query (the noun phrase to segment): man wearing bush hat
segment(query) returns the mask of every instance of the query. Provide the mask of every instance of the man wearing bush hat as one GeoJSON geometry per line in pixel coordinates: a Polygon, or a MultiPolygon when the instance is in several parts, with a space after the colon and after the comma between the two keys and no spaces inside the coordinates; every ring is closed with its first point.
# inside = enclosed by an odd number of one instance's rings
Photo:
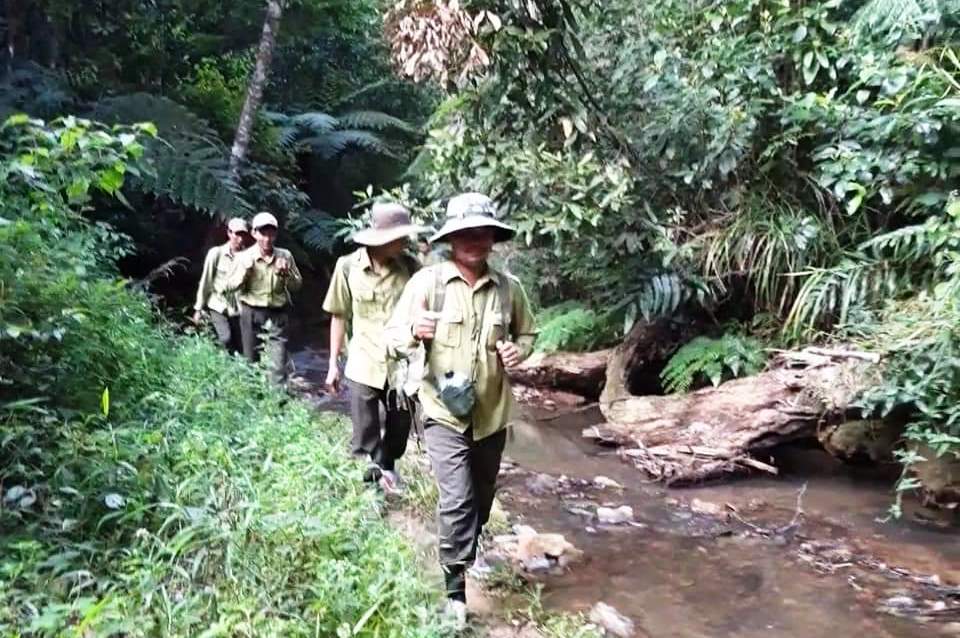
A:
{"type": "Polygon", "coordinates": [[[278,221],[270,212],[261,212],[253,217],[252,225],[255,244],[239,255],[229,276],[226,287],[227,291],[235,291],[239,302],[241,333],[244,355],[253,362],[259,361],[260,349],[266,346],[270,354],[270,375],[273,383],[282,384],[286,378],[286,346],[288,315],[292,302],[291,294],[299,290],[302,284],[302,278],[291,252],[274,245],[278,230],[278,221]]]}
{"type": "Polygon", "coordinates": [[[534,322],[527,297],[518,280],[490,267],[487,261],[495,243],[510,240],[516,231],[496,219],[494,201],[480,193],[465,193],[450,199],[444,225],[430,240],[450,243],[450,259],[417,272],[409,281],[384,333],[391,352],[400,357],[408,356],[421,341],[427,348],[425,371],[419,394],[424,416],[424,434],[439,492],[438,517],[440,562],[445,575],[449,614],[460,624],[465,618],[465,572],[476,556],[479,537],[491,509],[512,406],[512,394],[505,370],[520,363],[533,350],[534,322]]]}
{"type": "Polygon", "coordinates": [[[368,481],[377,481],[386,493],[397,492],[400,485],[394,462],[405,452],[412,416],[391,372],[383,339],[383,328],[408,280],[418,267],[416,260],[405,252],[410,236],[423,232],[425,228],[412,223],[408,209],[397,203],[375,203],[371,209],[370,226],[354,234],[351,239],[361,247],[337,261],[322,308],[332,315],[330,334],[330,356],[326,388],[333,395],[340,391],[341,379],[338,362],[349,323],[351,330],[349,350],[344,373],[350,389],[351,413],[353,426],[352,453],[359,458],[369,458],[372,464],[365,475],[368,481]],[[382,436],[380,414],[381,405],[386,413],[382,436]]]}
{"type": "Polygon", "coordinates": [[[210,249],[205,258],[194,307],[193,322],[199,324],[205,311],[209,311],[209,317],[217,336],[219,343],[231,353],[241,352],[241,338],[239,320],[239,306],[234,294],[225,292],[226,281],[236,258],[247,246],[247,242],[250,238],[248,222],[241,218],[231,218],[227,226],[228,242],[210,249]]]}

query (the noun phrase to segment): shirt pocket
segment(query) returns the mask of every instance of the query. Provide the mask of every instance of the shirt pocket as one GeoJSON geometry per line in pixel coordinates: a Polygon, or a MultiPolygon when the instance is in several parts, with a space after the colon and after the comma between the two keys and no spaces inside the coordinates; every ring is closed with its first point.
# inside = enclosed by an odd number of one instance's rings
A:
{"type": "Polygon", "coordinates": [[[357,288],[353,293],[356,315],[365,318],[371,318],[376,316],[377,312],[376,292],[371,288],[357,288]]]}
{"type": "Polygon", "coordinates": [[[461,344],[463,329],[463,315],[459,309],[445,309],[438,320],[435,339],[439,345],[450,348],[458,348],[461,344]]]}
{"type": "Polygon", "coordinates": [[[506,335],[506,328],[504,318],[500,312],[492,314],[486,329],[487,334],[486,339],[486,346],[489,351],[496,351],[496,343],[505,339],[506,335]]]}

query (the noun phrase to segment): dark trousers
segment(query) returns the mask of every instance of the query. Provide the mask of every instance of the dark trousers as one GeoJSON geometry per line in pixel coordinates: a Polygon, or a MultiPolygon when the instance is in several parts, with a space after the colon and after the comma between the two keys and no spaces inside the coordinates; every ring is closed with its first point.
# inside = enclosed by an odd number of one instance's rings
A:
{"type": "Polygon", "coordinates": [[[240,323],[240,316],[229,316],[219,312],[210,310],[209,316],[217,337],[219,343],[231,354],[241,352],[242,346],[240,323]]]}
{"type": "Polygon", "coordinates": [[[496,482],[506,438],[506,430],[478,441],[474,440],[470,428],[463,434],[428,419],[424,425],[424,436],[433,471],[439,490],[439,498],[437,512],[440,563],[445,576],[447,597],[464,600],[466,568],[475,560],[478,541],[484,525],[488,522],[496,490],[496,482]]]}
{"type": "Polygon", "coordinates": [[[357,456],[368,455],[381,469],[393,471],[395,467],[395,461],[403,455],[406,449],[410,429],[411,417],[406,405],[397,405],[397,393],[348,380],[351,397],[351,415],[353,426],[352,453],[357,456]],[[380,405],[384,406],[385,416],[381,435],[380,405]]]}
{"type": "Polygon", "coordinates": [[[259,361],[262,349],[267,351],[271,381],[279,385],[285,381],[287,373],[287,355],[286,350],[288,317],[286,308],[277,308],[257,307],[241,304],[240,322],[243,351],[244,356],[252,362],[259,361]]]}

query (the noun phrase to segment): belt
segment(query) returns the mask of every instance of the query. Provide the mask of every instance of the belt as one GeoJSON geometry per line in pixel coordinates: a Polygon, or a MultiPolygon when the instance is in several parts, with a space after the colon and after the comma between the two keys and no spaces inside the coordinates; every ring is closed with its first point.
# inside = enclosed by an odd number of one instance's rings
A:
{"type": "Polygon", "coordinates": [[[241,301],[240,304],[241,308],[247,308],[253,310],[264,310],[276,312],[286,312],[289,308],[289,303],[282,306],[257,306],[249,304],[241,301]]]}

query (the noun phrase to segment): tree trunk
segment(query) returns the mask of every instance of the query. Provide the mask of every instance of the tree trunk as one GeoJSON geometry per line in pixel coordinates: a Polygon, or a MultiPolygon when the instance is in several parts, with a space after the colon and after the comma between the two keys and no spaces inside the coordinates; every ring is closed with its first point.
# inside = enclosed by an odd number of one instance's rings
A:
{"type": "Polygon", "coordinates": [[[608,359],[605,384],[600,399],[601,410],[608,421],[613,419],[608,413],[609,406],[618,404],[621,399],[636,394],[658,394],[662,392],[658,374],[678,348],[698,334],[702,334],[704,326],[695,321],[664,319],[650,321],[637,321],[623,342],[612,351],[608,359]]]}
{"type": "Polygon", "coordinates": [[[251,78],[232,148],[229,163],[230,173],[235,179],[239,177],[239,169],[246,156],[255,119],[259,107],[270,66],[277,33],[282,13],[282,8],[280,0],[267,0],[267,10],[253,74],[251,78]]]}
{"type": "Polygon", "coordinates": [[[818,422],[843,419],[853,396],[861,389],[871,363],[855,358],[841,358],[801,353],[784,353],[775,363],[781,367],[760,374],[687,394],[667,396],[609,396],[605,389],[601,405],[607,423],[585,429],[584,436],[621,447],[623,455],[653,477],[671,484],[686,484],[752,468],[776,473],[776,469],[764,458],[755,458],[781,443],[816,436],[818,422]],[[801,370],[789,367],[801,364],[801,370]]]}
{"type": "Polygon", "coordinates": [[[599,397],[604,381],[610,349],[586,353],[535,353],[519,366],[508,371],[509,376],[516,383],[537,388],[547,388],[575,394],[593,399],[599,397]]]}

